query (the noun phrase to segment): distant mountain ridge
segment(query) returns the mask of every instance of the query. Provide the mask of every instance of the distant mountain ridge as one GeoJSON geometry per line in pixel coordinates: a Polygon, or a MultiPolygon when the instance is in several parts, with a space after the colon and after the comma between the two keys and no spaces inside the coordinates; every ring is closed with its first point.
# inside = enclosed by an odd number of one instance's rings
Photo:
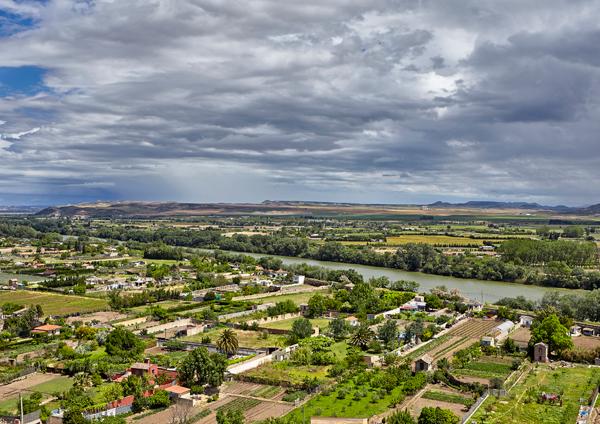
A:
{"type": "Polygon", "coordinates": [[[547,206],[536,203],[520,202],[470,201],[462,203],[436,202],[426,205],[372,204],[308,201],[277,201],[267,200],[261,203],[193,203],[125,201],[85,203],[72,205],[48,207],[34,214],[38,217],[96,217],[100,218],[137,217],[199,216],[214,215],[333,215],[396,214],[401,213],[405,214],[420,213],[428,209],[438,211],[448,209],[480,210],[484,212],[491,210],[517,210],[546,212],[560,214],[595,215],[600,213],[600,204],[595,204],[587,207],[547,206]]]}

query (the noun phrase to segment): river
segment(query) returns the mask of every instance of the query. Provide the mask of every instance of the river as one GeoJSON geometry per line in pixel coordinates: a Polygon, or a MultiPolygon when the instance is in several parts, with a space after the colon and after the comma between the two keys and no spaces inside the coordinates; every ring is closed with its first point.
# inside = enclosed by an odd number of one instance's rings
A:
{"type": "Polygon", "coordinates": [[[305,263],[337,270],[353,268],[365,278],[387,276],[391,281],[402,280],[415,281],[420,284],[420,291],[428,291],[434,287],[443,285],[449,289],[458,289],[462,295],[474,300],[491,303],[505,297],[523,296],[530,300],[539,300],[546,292],[557,291],[564,293],[580,293],[584,290],[578,290],[554,288],[531,285],[472,279],[466,279],[399,270],[390,268],[368,266],[364,265],[322,261],[302,258],[240,252],[230,252],[248,255],[257,258],[267,256],[279,258],[286,264],[298,264],[305,263]]]}

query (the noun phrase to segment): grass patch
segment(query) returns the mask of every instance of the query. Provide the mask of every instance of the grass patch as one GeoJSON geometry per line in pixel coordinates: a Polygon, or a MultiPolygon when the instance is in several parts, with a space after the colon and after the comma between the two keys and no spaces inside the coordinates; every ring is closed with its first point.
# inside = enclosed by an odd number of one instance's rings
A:
{"type": "Polygon", "coordinates": [[[108,302],[104,299],[80,296],[64,295],[52,293],[23,290],[18,290],[7,292],[0,292],[0,303],[10,302],[26,306],[40,304],[45,315],[55,315],[60,316],[69,315],[77,312],[82,313],[101,311],[109,309],[108,302]]]}
{"type": "Polygon", "coordinates": [[[456,394],[449,393],[445,392],[435,391],[426,391],[421,398],[459,404],[469,407],[474,403],[474,399],[470,398],[456,394]]]}

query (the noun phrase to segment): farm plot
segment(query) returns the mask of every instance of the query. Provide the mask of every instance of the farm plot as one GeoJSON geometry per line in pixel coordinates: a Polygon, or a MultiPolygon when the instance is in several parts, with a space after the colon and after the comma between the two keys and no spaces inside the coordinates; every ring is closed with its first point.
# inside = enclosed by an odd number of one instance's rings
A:
{"type": "MultiPolygon", "coordinates": [[[[226,412],[230,410],[239,410],[243,412],[247,422],[252,422],[269,418],[282,416],[294,409],[294,406],[285,402],[267,400],[265,401],[257,399],[240,397],[234,398],[231,396],[232,400],[218,407],[216,411],[221,411],[226,412]]],[[[213,421],[209,421],[205,424],[213,423],[213,421]]]]}
{"type": "Polygon", "coordinates": [[[279,401],[286,391],[282,387],[251,383],[243,382],[234,382],[225,389],[223,393],[234,395],[244,395],[266,399],[271,400],[275,399],[279,401]]]}
{"type": "Polygon", "coordinates": [[[457,236],[457,237],[442,235],[429,235],[407,234],[391,237],[387,237],[386,244],[391,245],[398,245],[410,243],[421,243],[439,246],[479,246],[483,244],[484,240],[457,236]]]}
{"type": "Polygon", "coordinates": [[[451,329],[448,334],[457,336],[462,337],[467,337],[473,340],[478,340],[499,324],[500,323],[494,320],[486,319],[471,318],[465,323],[456,327],[451,329]]]}
{"type": "Polygon", "coordinates": [[[21,391],[25,397],[36,391],[42,392],[44,399],[51,398],[53,394],[62,392],[69,389],[73,385],[73,380],[68,377],[52,374],[38,374],[37,373],[29,376],[24,379],[5,385],[0,386],[0,410],[16,411],[17,406],[18,395],[21,391]]]}
{"type": "Polygon", "coordinates": [[[510,390],[511,401],[489,397],[478,411],[472,418],[475,422],[483,422],[493,424],[501,424],[518,423],[522,424],[575,422],[578,412],[580,400],[589,398],[598,382],[600,371],[597,369],[580,366],[559,367],[539,364],[530,372],[528,376],[510,390]],[[539,397],[542,392],[562,395],[562,403],[543,403],[539,401],[539,397]]]}
{"type": "Polygon", "coordinates": [[[592,350],[597,349],[600,345],[600,337],[594,336],[588,336],[580,335],[582,336],[574,337],[572,339],[575,347],[584,350],[592,350]]]}
{"type": "Polygon", "coordinates": [[[425,407],[438,407],[451,410],[455,414],[460,417],[463,415],[474,402],[474,398],[465,395],[455,390],[446,387],[436,386],[429,386],[425,392],[421,396],[410,401],[409,411],[413,417],[419,417],[421,410],[425,407]]]}
{"type": "Polygon", "coordinates": [[[452,373],[463,380],[471,382],[476,381],[484,384],[488,384],[492,378],[499,378],[504,380],[510,375],[513,370],[513,363],[515,359],[511,357],[502,357],[486,356],[470,362],[466,364],[463,368],[453,370],[452,373]],[[462,377],[467,377],[466,379],[462,377]]]}
{"type": "Polygon", "coordinates": [[[466,323],[462,324],[424,346],[410,353],[406,358],[413,360],[426,353],[430,355],[436,361],[443,358],[448,358],[452,356],[454,352],[467,347],[479,339],[498,324],[493,320],[469,319],[466,323]]]}
{"type": "Polygon", "coordinates": [[[278,381],[292,385],[300,384],[308,377],[315,377],[322,380],[327,379],[327,372],[329,366],[302,365],[293,364],[287,361],[272,362],[262,365],[257,368],[247,371],[243,375],[259,378],[259,381],[270,382],[274,382],[278,381]]]}
{"type": "MultiPolygon", "coordinates": [[[[268,328],[286,330],[290,331],[294,322],[297,318],[293,318],[291,319],[278,321],[262,324],[261,327],[268,328]]],[[[314,319],[310,319],[311,324],[313,327],[317,327],[322,330],[326,328],[329,324],[331,320],[324,318],[316,318],[314,319]]]]}
{"type": "Polygon", "coordinates": [[[24,290],[18,290],[7,292],[0,292],[0,304],[9,302],[25,306],[40,304],[45,315],[55,315],[62,316],[77,313],[84,313],[108,310],[108,304],[105,299],[79,296],[64,295],[44,292],[40,292],[24,290]]]}
{"type": "MultiPolygon", "coordinates": [[[[285,346],[285,336],[280,336],[269,334],[266,335],[258,331],[251,331],[234,329],[238,339],[239,346],[243,347],[252,348],[277,347],[281,347],[285,346]]],[[[209,337],[213,342],[216,341],[219,336],[224,329],[222,328],[217,328],[209,331],[190,336],[184,337],[180,340],[186,341],[201,342],[205,337],[209,337]]]]}

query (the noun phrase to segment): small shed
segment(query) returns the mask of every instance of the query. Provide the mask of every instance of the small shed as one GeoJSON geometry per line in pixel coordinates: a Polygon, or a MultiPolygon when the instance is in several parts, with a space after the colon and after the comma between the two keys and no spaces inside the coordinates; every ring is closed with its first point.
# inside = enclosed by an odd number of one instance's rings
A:
{"type": "Polygon", "coordinates": [[[534,344],[534,349],[533,356],[534,362],[548,362],[548,345],[542,342],[541,342],[534,344]]]}
{"type": "Polygon", "coordinates": [[[520,322],[521,326],[526,328],[530,328],[534,320],[534,318],[528,315],[521,315],[520,318],[520,322]]]}
{"type": "Polygon", "coordinates": [[[488,347],[494,347],[495,345],[495,340],[493,337],[489,336],[485,336],[481,338],[480,344],[481,346],[488,347]]]}
{"type": "Polygon", "coordinates": [[[429,355],[425,354],[419,358],[414,362],[414,366],[415,372],[422,371],[428,371],[433,369],[433,362],[434,362],[433,358],[429,355]]]}

